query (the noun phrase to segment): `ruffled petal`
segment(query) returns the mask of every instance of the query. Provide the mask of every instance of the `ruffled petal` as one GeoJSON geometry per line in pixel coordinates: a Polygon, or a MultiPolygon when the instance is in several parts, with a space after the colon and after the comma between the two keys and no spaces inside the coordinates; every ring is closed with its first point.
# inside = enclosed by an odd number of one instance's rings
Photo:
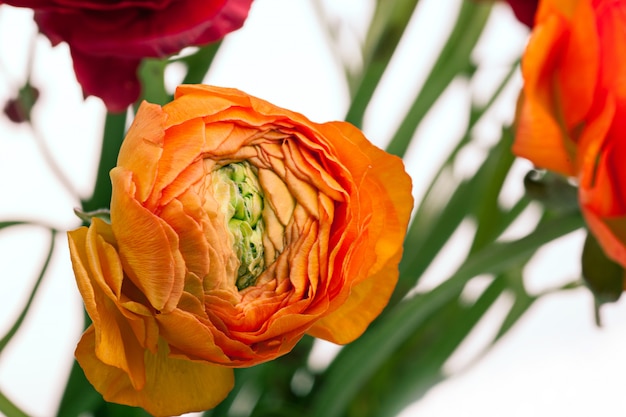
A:
{"type": "Polygon", "coordinates": [[[78,344],[75,354],[88,379],[107,401],[133,406],[141,407],[156,417],[178,415],[188,412],[205,410],[213,408],[225,398],[234,385],[234,378],[232,369],[206,363],[168,357],[168,346],[161,340],[156,355],[146,350],[142,359],[145,366],[146,384],[140,389],[136,389],[130,382],[126,373],[101,361],[93,354],[96,342],[95,333],[91,327],[85,333],[78,344]]]}
{"type": "Polygon", "coordinates": [[[79,289],[85,301],[86,308],[93,322],[91,330],[94,334],[95,342],[94,349],[89,353],[100,361],[121,370],[127,375],[130,384],[139,389],[145,384],[145,375],[142,358],[144,348],[140,345],[126,318],[121,313],[116,305],[110,290],[102,287],[104,279],[100,265],[109,270],[117,268],[121,274],[121,266],[118,260],[114,259],[108,245],[94,233],[94,229],[81,228],[69,234],[70,251],[73,266],[79,289]]]}
{"type": "Polygon", "coordinates": [[[179,239],[173,229],[161,219],[141,206],[133,197],[133,192],[131,180],[133,173],[122,168],[114,168],[111,173],[113,188],[111,207],[111,218],[113,230],[118,242],[120,257],[126,273],[133,282],[147,298],[152,306],[158,311],[163,312],[171,311],[176,305],[182,293],[184,285],[185,269],[184,260],[179,250],[179,239]]]}
{"type": "Polygon", "coordinates": [[[134,198],[142,203],[146,201],[154,186],[161,157],[163,153],[165,131],[164,126],[168,115],[162,111],[161,106],[149,103],[144,101],[140,106],[134,119],[121,146],[118,157],[117,166],[133,172],[132,180],[136,188],[134,198]]]}
{"type": "Polygon", "coordinates": [[[387,304],[397,281],[399,273],[397,265],[401,257],[400,251],[386,265],[375,274],[370,276],[364,281],[353,287],[347,300],[335,311],[319,320],[308,330],[306,334],[339,344],[346,344],[352,342],[362,334],[373,320],[379,315],[387,304]]]}

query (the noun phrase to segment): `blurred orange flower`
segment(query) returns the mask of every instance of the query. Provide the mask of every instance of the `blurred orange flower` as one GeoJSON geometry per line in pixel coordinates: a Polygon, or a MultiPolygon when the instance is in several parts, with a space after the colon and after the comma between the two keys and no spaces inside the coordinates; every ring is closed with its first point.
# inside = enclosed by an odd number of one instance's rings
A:
{"type": "Polygon", "coordinates": [[[400,160],[371,145],[359,130],[345,122],[314,123],[302,116],[236,90],[199,85],[178,87],[174,101],[162,107],[143,102],[120,150],[117,167],[112,170],[111,224],[94,218],[92,224],[69,233],[71,256],[78,285],[93,323],[80,340],[75,354],[91,383],[109,401],[139,406],[158,416],[213,408],[233,387],[232,367],[244,367],[267,361],[289,352],[305,333],[337,343],[347,343],[360,336],[387,303],[396,282],[404,238],[412,207],[411,182],[400,160]]]}
{"type": "Polygon", "coordinates": [[[522,62],[522,70],[525,84],[518,111],[518,124],[514,152],[532,161],[538,166],[577,178],[579,185],[579,198],[586,221],[608,256],[626,267],[626,166],[622,161],[626,156],[626,37],[626,1],[590,0],[545,0],[540,3],[535,26],[522,62]]]}

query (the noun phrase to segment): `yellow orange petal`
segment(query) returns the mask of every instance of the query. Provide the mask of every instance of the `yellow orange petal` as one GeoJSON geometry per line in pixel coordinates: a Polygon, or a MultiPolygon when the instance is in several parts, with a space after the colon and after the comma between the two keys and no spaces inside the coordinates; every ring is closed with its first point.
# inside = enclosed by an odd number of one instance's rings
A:
{"type": "Polygon", "coordinates": [[[158,105],[144,102],[140,105],[136,116],[121,146],[118,158],[118,166],[123,167],[135,174],[134,181],[137,187],[136,198],[142,202],[146,200],[153,186],[157,173],[158,163],[162,153],[164,134],[164,126],[167,116],[158,105]]]}
{"type": "Polygon", "coordinates": [[[174,308],[183,291],[185,270],[184,261],[178,247],[178,237],[169,225],[143,207],[139,203],[133,196],[132,183],[133,173],[118,167],[111,170],[111,177],[113,184],[113,191],[111,205],[111,217],[113,230],[118,242],[120,257],[124,266],[124,270],[132,281],[145,295],[155,309],[161,311],[169,311],[174,308]]]}
{"type": "Polygon", "coordinates": [[[397,281],[399,273],[397,266],[401,256],[399,252],[396,256],[389,259],[389,263],[372,276],[352,288],[349,297],[345,303],[332,313],[319,320],[308,330],[306,334],[339,344],[350,343],[361,335],[386,306],[397,281]]]}
{"type": "Polygon", "coordinates": [[[146,350],[142,359],[145,365],[146,375],[146,382],[142,389],[135,389],[130,382],[126,373],[99,360],[94,354],[96,340],[94,331],[91,327],[82,337],[76,349],[76,356],[88,379],[107,401],[141,407],[156,417],[177,415],[188,412],[201,411],[213,408],[225,398],[235,384],[232,369],[206,363],[168,357],[168,346],[161,340],[156,355],[146,350]]]}
{"type": "Polygon", "coordinates": [[[141,387],[145,382],[145,374],[142,361],[138,360],[143,354],[143,349],[139,344],[126,318],[121,314],[114,301],[110,290],[102,289],[103,278],[95,279],[94,275],[100,275],[102,271],[93,269],[94,258],[99,258],[106,247],[96,236],[92,238],[97,246],[90,251],[86,251],[88,235],[85,227],[69,234],[70,251],[74,270],[80,292],[84,299],[86,308],[93,322],[93,326],[96,342],[91,354],[97,356],[101,360],[124,371],[129,377],[130,383],[136,387],[141,387]]]}
{"type": "Polygon", "coordinates": [[[341,147],[337,144],[342,161],[349,166],[351,172],[363,171],[364,179],[360,184],[364,190],[370,190],[372,194],[368,197],[373,205],[369,214],[380,219],[379,230],[383,232],[375,240],[376,263],[373,267],[373,272],[387,264],[389,258],[396,255],[397,251],[402,245],[414,203],[411,192],[412,186],[412,181],[410,177],[405,171],[402,160],[381,150],[370,143],[356,127],[344,122],[334,122],[326,124],[325,129],[338,131],[349,140],[352,146],[345,146],[341,147]],[[360,160],[354,156],[363,153],[365,157],[360,160]],[[379,193],[385,193],[387,198],[381,198],[379,193]],[[362,167],[355,166],[359,161],[362,167]]]}

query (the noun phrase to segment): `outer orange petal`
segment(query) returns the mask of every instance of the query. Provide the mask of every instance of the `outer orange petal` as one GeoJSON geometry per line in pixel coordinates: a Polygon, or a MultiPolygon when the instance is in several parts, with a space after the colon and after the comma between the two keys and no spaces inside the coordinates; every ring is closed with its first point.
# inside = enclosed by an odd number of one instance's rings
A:
{"type": "Polygon", "coordinates": [[[193,411],[201,411],[213,408],[225,398],[234,385],[234,378],[232,369],[206,363],[168,357],[168,346],[161,340],[157,354],[145,350],[143,359],[146,371],[146,383],[142,390],[134,389],[125,372],[101,362],[93,353],[95,348],[95,333],[91,326],[82,337],[77,347],[75,354],[88,379],[107,401],[141,407],[156,417],[176,415],[193,411]]]}
{"type": "Polygon", "coordinates": [[[192,119],[213,115],[234,106],[238,106],[249,107],[249,101],[246,96],[239,91],[234,89],[218,88],[202,85],[185,85],[177,87],[175,95],[175,100],[163,107],[169,116],[167,126],[168,127],[180,124],[192,119]]]}
{"type": "Polygon", "coordinates": [[[390,259],[388,264],[366,280],[353,287],[346,302],[331,314],[319,320],[308,330],[307,334],[339,344],[346,344],[352,342],[362,334],[373,320],[379,315],[387,304],[397,281],[399,273],[398,266],[401,256],[401,251],[396,256],[390,259]]]}
{"type": "Polygon", "coordinates": [[[405,172],[402,160],[381,150],[370,143],[357,128],[346,122],[332,122],[323,126],[323,132],[329,137],[334,137],[340,133],[348,142],[337,141],[333,143],[341,159],[351,172],[361,173],[364,177],[359,185],[367,194],[367,189],[373,194],[368,197],[372,202],[372,213],[364,213],[382,219],[384,223],[378,223],[380,228],[377,232],[379,236],[375,241],[376,262],[372,268],[372,274],[387,264],[389,259],[397,254],[398,249],[402,247],[414,202],[411,192],[412,186],[412,181],[409,175],[405,172]],[[379,192],[387,194],[388,198],[380,198],[379,192]],[[359,153],[364,154],[364,158],[355,158],[359,153]]]}
{"type": "Polygon", "coordinates": [[[133,195],[132,173],[116,166],[111,172],[111,177],[113,184],[113,190],[111,204],[111,217],[113,230],[118,242],[120,257],[126,273],[133,282],[145,295],[155,309],[161,311],[171,311],[176,305],[183,291],[185,271],[184,261],[178,247],[178,238],[170,226],[140,205],[133,195]]]}
{"type": "Polygon", "coordinates": [[[374,258],[373,264],[365,271],[359,268],[359,256],[355,255],[350,264],[356,266],[345,272],[352,285],[347,300],[340,294],[332,303],[331,311],[336,310],[316,323],[307,333],[337,343],[348,343],[360,336],[371,322],[385,307],[394,288],[399,274],[398,266],[402,253],[402,246],[413,205],[411,193],[411,179],[405,172],[401,160],[386,153],[370,144],[356,128],[349,124],[340,122],[326,124],[323,129],[328,137],[335,137],[339,133],[348,139],[349,143],[334,143],[341,160],[345,160],[350,171],[357,173],[362,172],[364,176],[360,183],[359,199],[361,198],[362,209],[367,210],[362,216],[369,218],[366,242],[355,242],[365,244],[374,243],[369,251],[374,258]],[[356,156],[360,152],[365,156],[359,160],[356,156]],[[365,163],[365,169],[358,166],[358,162],[365,163]],[[389,198],[379,198],[385,192],[389,198]]]}
{"type": "Polygon", "coordinates": [[[600,46],[592,7],[589,1],[579,1],[575,8],[570,24],[569,35],[556,76],[558,80],[560,92],[563,96],[559,103],[562,108],[567,130],[571,131],[581,124],[588,114],[592,105],[598,82],[598,78],[600,55],[600,46]]]}
{"type": "Polygon", "coordinates": [[[553,84],[554,68],[565,46],[566,36],[566,22],[557,16],[553,16],[536,28],[527,48],[522,65],[522,69],[525,80],[524,94],[519,104],[516,136],[512,151],[519,156],[529,159],[536,165],[570,176],[575,175],[574,162],[574,145],[565,130],[564,121],[557,119],[557,106],[554,100],[556,92],[553,84]]]}
{"type": "Polygon", "coordinates": [[[145,201],[153,187],[157,172],[158,165],[163,151],[164,127],[167,116],[158,105],[142,102],[134,120],[121,146],[118,158],[118,166],[123,167],[134,173],[134,181],[137,189],[135,198],[142,202],[145,201]]]}
{"type": "Polygon", "coordinates": [[[126,373],[133,386],[140,388],[145,384],[145,375],[143,364],[140,360],[144,350],[139,344],[126,318],[121,314],[114,301],[112,292],[105,286],[102,271],[99,267],[101,258],[107,270],[121,269],[119,261],[111,258],[107,245],[95,234],[93,229],[88,232],[86,228],[82,228],[69,233],[70,252],[74,271],[80,292],[85,301],[85,305],[95,327],[95,334],[96,342],[91,354],[98,357],[102,361],[126,373]],[[107,265],[107,261],[111,261],[111,265],[107,265]]]}

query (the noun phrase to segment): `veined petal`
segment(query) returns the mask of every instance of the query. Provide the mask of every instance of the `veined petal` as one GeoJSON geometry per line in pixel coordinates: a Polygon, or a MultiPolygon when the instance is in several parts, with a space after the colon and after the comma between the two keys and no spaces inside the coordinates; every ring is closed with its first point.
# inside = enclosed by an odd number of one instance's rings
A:
{"type": "Polygon", "coordinates": [[[193,411],[203,411],[214,407],[225,398],[235,384],[232,369],[203,362],[168,357],[169,349],[164,342],[160,340],[157,354],[146,351],[140,360],[145,365],[146,383],[141,389],[136,389],[130,382],[126,373],[101,361],[93,354],[95,347],[95,334],[91,327],[83,336],[76,350],[76,356],[88,379],[107,401],[141,407],[156,417],[177,415],[193,411]]]}
{"type": "Polygon", "coordinates": [[[134,120],[120,149],[117,166],[133,172],[133,180],[137,189],[135,198],[141,202],[146,200],[153,187],[156,178],[159,161],[163,152],[164,136],[164,126],[167,116],[158,105],[143,102],[140,106],[134,120]]]}
{"type": "Polygon", "coordinates": [[[131,182],[133,173],[120,168],[116,168],[111,171],[113,186],[111,206],[112,227],[118,243],[120,256],[124,269],[131,280],[145,295],[155,309],[161,311],[169,311],[174,308],[183,291],[185,270],[184,261],[178,247],[178,238],[170,226],[161,219],[141,206],[137,200],[133,198],[131,182]]]}
{"type": "Polygon", "coordinates": [[[397,281],[399,273],[397,265],[401,257],[401,251],[390,259],[388,264],[364,281],[352,287],[348,299],[338,309],[319,320],[308,330],[307,334],[338,344],[348,344],[360,336],[374,319],[378,316],[387,304],[397,281]]]}
{"type": "Polygon", "coordinates": [[[118,309],[110,291],[104,291],[101,285],[104,280],[101,276],[97,280],[93,275],[100,275],[103,271],[92,269],[93,261],[89,258],[98,257],[98,253],[106,249],[106,245],[97,239],[97,236],[92,238],[99,247],[95,248],[89,253],[83,249],[88,247],[87,242],[88,236],[86,228],[82,228],[69,234],[70,250],[75,274],[80,291],[85,301],[85,305],[94,324],[89,328],[94,333],[95,345],[91,353],[100,361],[121,370],[127,375],[130,383],[137,388],[141,388],[145,382],[145,374],[142,361],[138,360],[143,354],[144,349],[139,343],[127,320],[118,309]]]}

